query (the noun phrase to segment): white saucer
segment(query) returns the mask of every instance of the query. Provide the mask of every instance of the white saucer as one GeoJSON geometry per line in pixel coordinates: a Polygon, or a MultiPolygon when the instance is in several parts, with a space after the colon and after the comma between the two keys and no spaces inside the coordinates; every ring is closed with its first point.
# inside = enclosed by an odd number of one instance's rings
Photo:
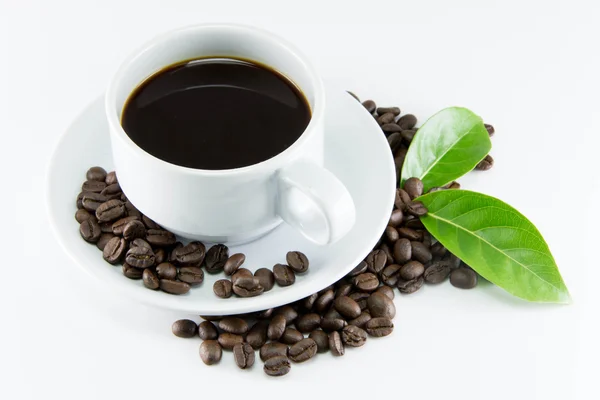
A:
{"type": "Polygon", "coordinates": [[[224,274],[205,274],[205,282],[181,297],[145,288],[140,280],[134,281],[123,276],[121,266],[112,266],[105,262],[96,246],[82,240],[74,215],[76,210],[75,201],[88,168],[96,164],[111,171],[113,164],[102,98],[98,98],[78,116],[59,141],[49,166],[47,202],[51,223],[59,242],[79,267],[109,287],[114,288],[132,298],[151,305],[202,315],[225,315],[258,311],[293,302],[309,295],[339,280],[359,263],[375,245],[386,226],[393,203],[395,188],[395,171],[392,156],[387,142],[376,122],[358,102],[342,90],[328,86],[325,149],[325,166],[343,182],[353,196],[357,213],[355,226],[344,238],[332,245],[324,247],[313,244],[285,224],[254,242],[230,248],[230,254],[241,252],[246,254],[245,267],[253,271],[261,267],[271,267],[277,263],[285,263],[286,251],[299,250],[305,253],[310,261],[309,273],[298,275],[295,284],[286,288],[276,287],[258,297],[219,299],[212,291],[213,281],[224,278],[224,274]]]}

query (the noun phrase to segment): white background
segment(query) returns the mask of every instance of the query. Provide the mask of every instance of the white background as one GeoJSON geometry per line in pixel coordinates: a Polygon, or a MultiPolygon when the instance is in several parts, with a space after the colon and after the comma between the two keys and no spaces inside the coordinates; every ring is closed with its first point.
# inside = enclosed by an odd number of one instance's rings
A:
{"type": "Polygon", "coordinates": [[[0,299],[0,399],[42,399],[201,398],[207,396],[298,397],[303,391],[333,398],[381,397],[419,399],[591,399],[598,398],[599,287],[597,227],[600,66],[600,11],[596,1],[378,1],[157,1],[2,0],[0,6],[0,161],[2,165],[0,299]],[[364,348],[348,350],[343,359],[322,355],[302,365],[293,365],[292,372],[282,379],[268,379],[259,362],[252,371],[238,371],[227,352],[220,366],[208,368],[198,358],[199,340],[176,339],[169,331],[173,320],[186,316],[133,304],[92,281],[73,265],[51,235],[44,206],[44,176],[53,145],[79,111],[102,92],[121,59],[154,34],[185,24],[216,21],[241,22],[267,28],[297,44],[312,59],[323,76],[383,105],[397,105],[423,119],[447,105],[466,105],[496,127],[492,153],[497,165],[489,173],[474,173],[462,180],[463,186],[502,198],[523,212],[540,228],[554,253],[574,300],[569,306],[527,304],[485,284],[472,291],[460,291],[448,285],[424,288],[415,295],[397,298],[396,329],[390,338],[369,341],[364,348]],[[228,394],[215,394],[218,385],[228,394]]]}

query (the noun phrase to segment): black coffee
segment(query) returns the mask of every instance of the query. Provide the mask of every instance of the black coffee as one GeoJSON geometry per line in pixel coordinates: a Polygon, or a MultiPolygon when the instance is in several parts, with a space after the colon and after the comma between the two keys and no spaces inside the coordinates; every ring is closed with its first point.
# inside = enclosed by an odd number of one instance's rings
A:
{"type": "Polygon", "coordinates": [[[294,143],[304,131],[311,117],[310,108],[304,96],[293,83],[277,72],[264,66],[240,60],[227,58],[212,58],[191,61],[167,67],[146,80],[132,93],[123,110],[122,125],[129,137],[140,147],[156,157],[171,163],[192,168],[213,170],[243,167],[264,161],[282,152],[294,143]]]}

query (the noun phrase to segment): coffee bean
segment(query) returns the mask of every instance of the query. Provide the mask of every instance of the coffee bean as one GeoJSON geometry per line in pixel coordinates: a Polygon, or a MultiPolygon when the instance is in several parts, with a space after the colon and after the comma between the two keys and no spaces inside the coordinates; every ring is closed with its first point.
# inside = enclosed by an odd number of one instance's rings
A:
{"type": "Polygon", "coordinates": [[[392,286],[392,287],[396,286],[398,279],[400,275],[399,274],[401,267],[399,264],[390,264],[381,272],[380,277],[382,281],[385,285],[392,286]]]}
{"type": "Polygon", "coordinates": [[[333,301],[335,297],[335,293],[332,289],[328,289],[328,290],[321,294],[317,299],[313,307],[315,311],[319,313],[323,313],[324,312],[329,308],[333,301]]]}
{"type": "Polygon", "coordinates": [[[443,282],[447,278],[451,271],[447,263],[442,261],[438,261],[440,262],[435,262],[425,270],[424,274],[424,278],[426,282],[430,283],[434,283],[434,284],[443,282]]]}
{"type": "Polygon", "coordinates": [[[428,211],[426,207],[424,206],[422,202],[416,201],[415,201],[408,203],[406,206],[406,211],[410,214],[415,216],[418,217],[426,215],[428,211]]]}
{"type": "MultiPolygon", "coordinates": [[[[403,239],[407,239],[412,241],[416,241],[420,239],[422,237],[421,236],[418,231],[409,228],[403,227],[397,229],[399,236],[403,239]]],[[[404,247],[407,244],[403,244],[404,247]]],[[[412,251],[411,254],[412,256],[412,251]]]]}
{"type": "Polygon", "coordinates": [[[310,310],[313,308],[314,304],[318,298],[319,297],[318,293],[312,293],[314,294],[308,296],[302,300],[302,305],[306,310],[310,310]]]}
{"type": "Polygon", "coordinates": [[[350,283],[344,283],[344,284],[337,288],[335,292],[335,297],[336,299],[343,296],[348,296],[351,292],[353,289],[353,285],[350,283]]]}
{"type": "Polygon", "coordinates": [[[369,312],[367,311],[363,311],[357,318],[353,319],[348,322],[348,325],[353,325],[364,329],[364,327],[369,320],[371,320],[371,316],[369,312]]]}
{"type": "Polygon", "coordinates": [[[123,233],[123,237],[129,241],[137,238],[141,238],[145,237],[146,233],[146,229],[143,223],[139,221],[131,221],[124,226],[123,233]]]}
{"type": "Polygon", "coordinates": [[[212,365],[217,363],[221,360],[222,356],[222,350],[221,346],[218,341],[214,340],[204,340],[200,346],[199,353],[202,360],[206,365],[212,365]]]}
{"type": "Polygon", "coordinates": [[[402,140],[401,133],[399,132],[394,132],[387,137],[388,144],[393,153],[395,153],[402,145],[402,140]]]}
{"type": "Polygon", "coordinates": [[[271,342],[261,346],[259,353],[261,360],[265,361],[273,357],[283,356],[287,358],[288,352],[288,346],[282,343],[278,342],[271,342]]]}
{"type": "Polygon", "coordinates": [[[112,171],[107,173],[105,179],[105,183],[108,185],[110,185],[118,183],[118,180],[115,171],[112,171]]]}
{"type": "Polygon", "coordinates": [[[233,353],[235,362],[238,367],[242,369],[246,369],[252,367],[255,361],[255,353],[253,348],[247,343],[237,343],[233,348],[233,353]]]}
{"type": "Polygon", "coordinates": [[[297,318],[295,322],[296,327],[299,331],[304,333],[308,333],[320,327],[321,320],[321,316],[316,313],[311,313],[302,315],[297,318]]]}
{"type": "Polygon", "coordinates": [[[401,132],[401,127],[395,123],[389,123],[381,125],[381,128],[384,132],[389,133],[401,132]]]}
{"type": "Polygon", "coordinates": [[[203,316],[201,315],[200,317],[207,321],[217,321],[221,320],[224,316],[218,315],[209,315],[203,316]]]}
{"type": "Polygon", "coordinates": [[[289,251],[286,256],[286,261],[290,268],[296,273],[303,273],[307,271],[309,267],[309,261],[303,253],[299,251],[289,251]]]}
{"type": "Polygon", "coordinates": [[[83,222],[91,218],[94,218],[95,220],[95,216],[89,213],[87,210],[83,209],[78,209],[76,213],[75,214],[75,218],[77,221],[77,222],[81,224],[83,222]]]}
{"type": "Polygon", "coordinates": [[[271,308],[259,312],[256,314],[256,318],[261,319],[266,319],[271,318],[272,315],[275,309],[271,308]]]}
{"type": "Polygon", "coordinates": [[[87,192],[100,193],[106,187],[106,183],[102,181],[90,180],[88,180],[83,183],[81,188],[83,192],[87,192]]]}
{"type": "Polygon", "coordinates": [[[325,332],[329,332],[336,331],[343,329],[347,324],[347,323],[344,319],[340,318],[325,318],[321,320],[320,326],[325,332]]]}
{"type": "Polygon", "coordinates": [[[257,321],[252,327],[249,331],[246,337],[246,341],[256,350],[260,348],[266,343],[267,339],[267,333],[269,322],[267,321],[257,321]]]}
{"type": "Polygon", "coordinates": [[[410,114],[406,114],[400,118],[397,123],[400,125],[403,130],[406,129],[413,129],[417,122],[417,118],[414,115],[410,114]]]}
{"type": "Polygon", "coordinates": [[[160,230],[162,229],[158,224],[148,217],[144,215],[142,215],[142,221],[145,225],[148,230],[160,230]]]}
{"type": "Polygon", "coordinates": [[[204,274],[203,270],[199,267],[189,266],[181,267],[177,275],[178,279],[183,282],[185,282],[191,285],[198,285],[202,283],[204,278],[204,274]]]}
{"type": "Polygon", "coordinates": [[[208,321],[202,321],[198,326],[198,335],[201,339],[206,340],[216,340],[218,336],[218,332],[216,328],[212,322],[208,321]]]}
{"type": "Polygon", "coordinates": [[[161,290],[167,293],[172,294],[179,295],[188,293],[190,289],[190,285],[184,282],[176,281],[175,280],[161,279],[159,286],[161,290]]]}
{"type": "Polygon", "coordinates": [[[224,271],[226,275],[230,276],[244,263],[245,259],[245,255],[241,253],[236,253],[238,254],[234,254],[228,258],[224,264],[224,271]]]}
{"type": "Polygon", "coordinates": [[[126,211],[126,215],[130,217],[136,217],[139,219],[137,220],[142,220],[142,215],[141,213],[132,203],[128,201],[124,201],[124,203],[126,211]]]}
{"type": "MultiPolygon", "coordinates": [[[[410,241],[406,238],[400,238],[394,245],[394,250],[393,248],[394,256],[394,260],[399,264],[403,264],[409,261],[412,257],[412,247],[410,241]]],[[[404,228],[399,228],[402,229],[404,228]]]]}
{"type": "Polygon", "coordinates": [[[383,251],[379,250],[373,250],[366,258],[367,267],[368,271],[377,274],[381,272],[385,266],[387,261],[387,256],[383,251]]]}
{"type": "Polygon", "coordinates": [[[394,327],[393,323],[390,318],[382,317],[377,317],[379,318],[374,318],[368,321],[365,326],[366,332],[370,335],[376,337],[383,337],[388,335],[392,333],[394,327]]]}
{"type": "Polygon", "coordinates": [[[76,201],[76,205],[77,209],[83,209],[83,202],[82,204],[83,197],[85,193],[86,192],[80,192],[77,197],[76,201]]]}
{"type": "Polygon", "coordinates": [[[494,127],[492,125],[488,124],[484,124],[485,127],[489,135],[489,137],[492,137],[494,135],[495,131],[494,127]]]}
{"type": "Polygon", "coordinates": [[[328,334],[321,330],[316,330],[312,332],[311,332],[309,336],[309,338],[314,340],[317,346],[317,351],[318,353],[322,353],[326,352],[329,348],[329,339],[328,334]]]}
{"type": "Polygon", "coordinates": [[[400,210],[405,211],[407,204],[408,204],[412,201],[410,197],[407,192],[402,189],[397,189],[396,193],[395,202],[395,207],[400,210]]]}
{"type": "Polygon", "coordinates": [[[183,338],[190,338],[195,336],[198,328],[197,324],[193,321],[188,319],[180,319],[182,320],[175,321],[172,325],[172,331],[174,335],[183,338]]]}
{"type": "Polygon", "coordinates": [[[422,195],[424,186],[422,181],[420,179],[416,178],[413,177],[406,180],[404,184],[404,190],[408,193],[411,198],[412,199],[413,199],[422,195]]]}
{"type": "Polygon", "coordinates": [[[460,183],[456,181],[454,181],[444,186],[448,189],[460,189],[461,187],[460,183]]]}
{"type": "Polygon", "coordinates": [[[370,293],[366,292],[355,292],[348,296],[357,302],[362,310],[364,311],[367,307],[367,300],[370,295],[370,293]]]}
{"type": "Polygon", "coordinates": [[[360,290],[368,292],[376,289],[379,285],[379,281],[376,275],[372,273],[364,273],[354,278],[354,286],[360,290]]]}
{"type": "Polygon", "coordinates": [[[407,145],[411,145],[410,144],[414,138],[415,135],[417,131],[412,129],[410,130],[402,130],[400,133],[400,135],[407,145]]]}
{"type": "Polygon", "coordinates": [[[198,242],[192,242],[187,245],[180,247],[174,250],[173,253],[176,260],[180,265],[189,265],[198,266],[204,261],[205,255],[205,247],[202,243],[198,242]]]}
{"type": "Polygon", "coordinates": [[[396,309],[393,301],[388,297],[384,294],[378,292],[371,294],[367,301],[367,305],[370,313],[373,318],[381,317],[385,317],[393,319],[396,313],[396,309]]]}
{"type": "Polygon", "coordinates": [[[348,346],[355,347],[359,347],[363,346],[366,342],[367,338],[367,333],[362,329],[354,325],[349,325],[344,327],[342,331],[341,337],[344,344],[348,346]]]}
{"type": "Polygon", "coordinates": [[[423,284],[424,280],[424,279],[421,275],[421,277],[411,280],[407,281],[402,279],[399,279],[397,286],[400,292],[404,294],[411,294],[415,292],[421,288],[423,284]]]}
{"type": "Polygon", "coordinates": [[[109,200],[101,204],[97,209],[95,213],[96,217],[99,222],[106,222],[113,221],[122,217],[125,213],[125,208],[124,203],[120,200],[112,199],[114,200],[109,200]]]}
{"type": "Polygon", "coordinates": [[[105,196],[108,197],[118,199],[120,200],[120,195],[122,192],[120,185],[117,183],[111,185],[107,185],[100,193],[105,196]]]}
{"type": "Polygon", "coordinates": [[[158,229],[148,229],[147,232],[146,241],[153,246],[164,247],[171,246],[176,243],[176,238],[174,234],[166,230],[158,229]]]}
{"type": "Polygon", "coordinates": [[[295,274],[293,270],[289,266],[281,264],[276,264],[273,269],[274,278],[278,285],[284,287],[292,285],[295,281],[295,274]]]}
{"type": "Polygon", "coordinates": [[[381,125],[382,125],[394,122],[395,118],[395,115],[392,113],[387,113],[380,115],[377,119],[378,124],[381,125]]]}
{"type": "MultiPolygon", "coordinates": [[[[126,240],[118,237],[114,237],[106,244],[103,250],[103,258],[111,264],[116,264],[120,262],[125,254],[127,246],[126,240]]],[[[130,263],[130,265],[135,266],[130,263]]]]}
{"type": "Polygon", "coordinates": [[[472,270],[473,269],[461,267],[452,271],[450,275],[450,283],[454,286],[458,288],[465,289],[469,289],[474,288],[477,284],[478,278],[477,273],[472,270]]]}
{"type": "Polygon", "coordinates": [[[150,289],[155,290],[159,288],[160,286],[160,281],[156,274],[152,269],[147,268],[145,269],[144,269],[142,274],[142,278],[144,285],[145,286],[150,289]]]}
{"type": "Polygon", "coordinates": [[[165,262],[164,262],[157,265],[156,270],[157,276],[161,279],[166,279],[175,280],[177,277],[177,270],[175,266],[169,263],[165,262]]]}
{"type": "Polygon", "coordinates": [[[244,341],[243,336],[231,333],[224,332],[226,333],[221,333],[217,339],[222,348],[226,350],[232,350],[235,345],[239,343],[243,343],[244,341]]]}
{"type": "MultiPolygon", "coordinates": [[[[155,255],[155,262],[157,265],[166,262],[167,258],[167,255],[164,249],[165,248],[154,248],[153,251],[155,255]]],[[[142,240],[140,239],[135,239],[138,240],[142,240]]]]}
{"type": "Polygon", "coordinates": [[[249,277],[244,276],[237,279],[233,282],[233,292],[237,295],[241,297],[252,297],[257,296],[263,293],[264,289],[260,284],[259,280],[253,276],[249,277]]]}
{"type": "Polygon", "coordinates": [[[294,344],[304,339],[304,338],[303,334],[299,331],[293,328],[286,328],[283,334],[280,339],[283,343],[290,345],[294,344]]]}
{"type": "Polygon", "coordinates": [[[397,209],[392,211],[388,224],[388,227],[392,227],[397,228],[402,223],[403,219],[403,214],[402,210],[397,209]]]}
{"type": "Polygon", "coordinates": [[[213,291],[215,295],[221,298],[230,298],[233,292],[233,285],[231,281],[227,279],[221,279],[216,281],[215,281],[213,285],[213,291]]]}
{"type": "Polygon", "coordinates": [[[219,321],[218,326],[222,331],[239,335],[242,335],[248,332],[249,328],[248,323],[244,319],[237,317],[225,317],[219,321]]]}
{"type": "Polygon", "coordinates": [[[481,162],[479,162],[475,168],[477,170],[484,171],[488,170],[492,168],[494,164],[494,160],[492,156],[488,154],[481,162]]]}
{"type": "Polygon", "coordinates": [[[334,304],[335,309],[342,315],[348,319],[352,319],[356,318],[361,314],[361,310],[359,305],[354,300],[347,296],[342,296],[335,299],[334,304]]]}
{"type": "Polygon", "coordinates": [[[395,117],[396,116],[400,115],[400,109],[397,107],[381,107],[377,108],[377,112],[380,116],[381,115],[388,113],[392,113],[395,117]]]}
{"type": "Polygon", "coordinates": [[[425,269],[422,263],[417,261],[410,261],[403,266],[400,270],[400,278],[407,281],[415,279],[419,277],[423,274],[425,269]]]}
{"type": "Polygon", "coordinates": [[[340,335],[338,331],[334,331],[330,333],[329,334],[329,347],[331,351],[331,353],[335,356],[343,356],[345,352],[344,344],[343,343],[340,335]]]}
{"type": "Polygon", "coordinates": [[[440,258],[447,254],[447,249],[439,242],[437,242],[431,246],[431,252],[433,257],[440,258]]]}
{"type": "Polygon", "coordinates": [[[88,211],[95,213],[99,206],[106,202],[108,199],[104,196],[98,193],[88,192],[83,192],[81,203],[82,207],[88,211]]]}
{"type": "Polygon", "coordinates": [[[96,243],[97,248],[102,251],[103,251],[106,245],[111,239],[115,237],[116,236],[111,233],[102,233],[96,243]]]}
{"type": "Polygon", "coordinates": [[[267,337],[271,340],[279,340],[283,334],[286,328],[286,318],[282,315],[276,315],[271,321],[268,327],[267,333],[267,337]]]}
{"type": "Polygon", "coordinates": [[[123,274],[128,278],[130,279],[137,280],[142,279],[143,274],[143,270],[133,267],[126,263],[124,263],[122,269],[123,274]]]}
{"type": "Polygon", "coordinates": [[[372,100],[367,100],[362,103],[362,104],[367,110],[370,114],[374,113],[376,110],[376,103],[372,100]]]}
{"type": "Polygon", "coordinates": [[[112,223],[111,228],[112,233],[115,235],[119,236],[123,236],[125,226],[130,222],[139,220],[139,218],[134,216],[129,216],[127,217],[123,217],[112,223]]]}
{"type": "MultiPolygon", "coordinates": [[[[260,284],[263,288],[265,292],[269,291],[273,288],[275,281],[274,275],[272,271],[266,268],[260,268],[254,272],[254,277],[258,280],[260,284]]],[[[227,268],[227,264],[225,268],[227,268]]]]}
{"type": "Polygon", "coordinates": [[[388,297],[393,300],[395,296],[393,289],[389,286],[382,286],[375,291],[386,295],[388,297]]]}
{"type": "Polygon", "coordinates": [[[289,325],[293,322],[295,321],[298,316],[298,314],[296,310],[292,307],[288,305],[287,305],[279,307],[275,310],[274,314],[277,315],[283,315],[286,320],[286,324],[289,325]]]}
{"type": "Polygon", "coordinates": [[[127,263],[137,268],[147,268],[153,266],[155,263],[155,256],[152,250],[146,247],[131,247],[127,252],[125,259],[127,263]]]}
{"type": "Polygon", "coordinates": [[[234,284],[236,280],[243,277],[250,278],[254,277],[254,276],[251,271],[245,268],[240,268],[232,275],[231,279],[234,284]]]}
{"type": "Polygon", "coordinates": [[[289,357],[292,361],[300,363],[306,361],[311,358],[315,356],[317,352],[317,345],[314,340],[309,338],[305,338],[293,345],[289,349],[289,357]]]}
{"type": "Polygon", "coordinates": [[[351,272],[346,275],[349,277],[354,277],[359,275],[367,271],[368,266],[366,262],[367,261],[363,261],[357,265],[351,272]]]}
{"type": "Polygon", "coordinates": [[[86,179],[89,181],[100,181],[104,182],[107,176],[106,172],[103,168],[98,166],[94,166],[89,169],[86,173],[86,179]]]}
{"type": "Polygon", "coordinates": [[[80,225],[79,231],[82,238],[88,242],[92,243],[96,243],[99,239],[101,235],[101,229],[98,223],[95,218],[90,218],[83,221],[80,225]]]}
{"type": "Polygon", "coordinates": [[[288,358],[284,356],[275,356],[266,360],[263,368],[266,374],[270,376],[281,376],[286,375],[290,371],[291,367],[290,363],[288,358]]]}
{"type": "Polygon", "coordinates": [[[100,223],[100,228],[102,233],[112,233],[112,223],[110,222],[103,222],[105,223],[100,223]]]}
{"type": "MultiPolygon", "coordinates": [[[[421,230],[425,229],[423,224],[421,220],[418,218],[413,217],[415,216],[407,216],[411,218],[409,219],[405,219],[404,228],[408,228],[414,230],[421,230]]],[[[420,240],[422,235],[418,235],[418,239],[414,239],[416,240],[420,240]]]]}
{"type": "Polygon", "coordinates": [[[442,258],[442,261],[446,262],[451,270],[452,270],[456,269],[460,267],[462,262],[459,258],[449,252],[442,258]]]}

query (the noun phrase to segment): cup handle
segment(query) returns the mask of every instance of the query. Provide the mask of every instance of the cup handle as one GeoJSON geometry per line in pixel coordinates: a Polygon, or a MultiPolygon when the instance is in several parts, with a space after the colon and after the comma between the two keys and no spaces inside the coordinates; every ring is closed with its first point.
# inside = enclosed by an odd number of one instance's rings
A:
{"type": "Polygon", "coordinates": [[[337,177],[329,171],[311,162],[302,160],[282,169],[278,172],[278,199],[277,212],[284,221],[301,232],[308,239],[318,244],[323,245],[333,243],[341,238],[351,229],[355,222],[355,207],[351,195],[337,177]]]}

